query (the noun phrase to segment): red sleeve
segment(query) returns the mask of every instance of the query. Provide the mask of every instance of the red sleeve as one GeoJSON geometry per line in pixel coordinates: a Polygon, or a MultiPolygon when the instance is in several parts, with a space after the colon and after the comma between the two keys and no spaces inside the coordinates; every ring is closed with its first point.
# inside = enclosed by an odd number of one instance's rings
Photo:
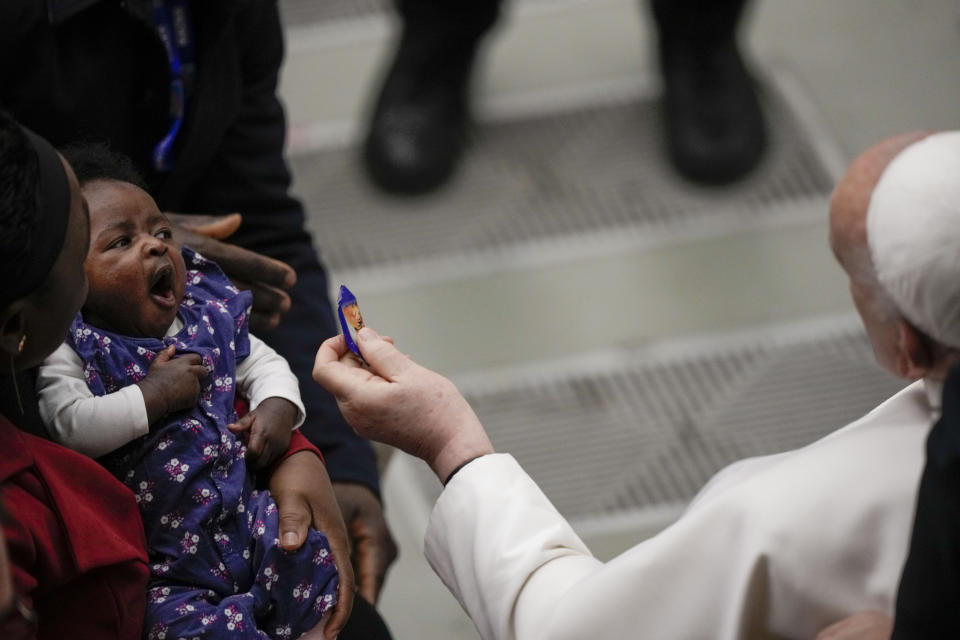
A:
{"type": "Polygon", "coordinates": [[[38,584],[37,577],[34,573],[37,555],[34,542],[26,529],[17,522],[4,523],[3,530],[9,558],[11,576],[13,580],[15,590],[28,604],[32,604],[32,595],[38,584]]]}
{"type": "Polygon", "coordinates": [[[5,507],[15,517],[2,526],[15,590],[31,604],[37,588],[41,582],[49,583],[63,581],[73,563],[63,543],[60,524],[51,510],[34,496],[30,490],[42,490],[41,485],[30,474],[18,474],[19,479],[24,479],[31,485],[26,489],[11,482],[4,483],[2,494],[5,507]],[[34,536],[31,532],[38,532],[38,537],[34,536]]]}
{"type": "Polygon", "coordinates": [[[320,451],[301,434],[299,430],[293,430],[291,437],[290,442],[286,451],[271,465],[257,472],[256,476],[258,487],[266,488],[270,478],[283,461],[294,454],[303,451],[309,451],[314,453],[325,466],[324,458],[320,451]]]}
{"type": "Polygon", "coordinates": [[[278,459],[276,464],[278,464],[283,460],[295,453],[306,450],[311,451],[320,458],[321,462],[325,462],[322,454],[319,449],[312,444],[299,430],[295,430],[292,434],[289,446],[286,452],[278,459]]]}

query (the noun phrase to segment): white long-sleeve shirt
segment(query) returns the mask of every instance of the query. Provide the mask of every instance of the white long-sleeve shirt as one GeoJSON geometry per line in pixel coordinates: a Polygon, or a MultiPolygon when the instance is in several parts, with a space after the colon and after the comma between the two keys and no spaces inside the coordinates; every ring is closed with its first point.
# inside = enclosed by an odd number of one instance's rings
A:
{"type": "MultiPolygon", "coordinates": [[[[84,380],[82,360],[70,346],[64,342],[39,368],[37,383],[40,414],[52,438],[59,443],[91,457],[98,457],[110,452],[147,433],[149,426],[145,402],[138,385],[131,385],[111,394],[94,396],[84,380]]],[[[293,428],[297,428],[304,422],[305,410],[300,396],[298,382],[285,359],[259,339],[250,333],[250,353],[238,366],[235,377],[238,394],[246,398],[252,410],[269,397],[284,398],[297,406],[298,414],[293,428]]],[[[175,336],[184,326],[178,317],[165,334],[175,336]]]]}
{"type": "Polygon", "coordinates": [[[736,463],[711,481],[676,523],[606,563],[597,560],[531,479],[509,454],[482,456],[461,469],[448,484],[435,505],[426,534],[425,552],[431,565],[471,617],[484,639],[580,639],[717,640],[747,638],[812,638],[819,630],[854,612],[871,608],[891,615],[907,550],[918,484],[924,461],[924,445],[937,404],[932,404],[921,381],[900,392],[861,419],[800,450],[736,463]]]}

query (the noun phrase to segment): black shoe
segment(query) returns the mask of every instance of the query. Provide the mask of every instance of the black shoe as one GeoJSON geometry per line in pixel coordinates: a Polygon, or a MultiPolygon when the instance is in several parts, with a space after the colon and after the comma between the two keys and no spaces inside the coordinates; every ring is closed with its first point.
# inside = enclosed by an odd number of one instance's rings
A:
{"type": "Polygon", "coordinates": [[[708,48],[696,44],[662,47],[660,60],[665,87],[664,104],[668,148],[670,159],[680,173],[693,181],[710,184],[720,184],[732,182],[742,177],[758,165],[766,146],[763,118],[754,83],[747,71],[735,42],[731,40],[708,48]]]}
{"type": "Polygon", "coordinates": [[[463,149],[468,115],[468,86],[476,47],[459,43],[453,47],[420,42],[405,37],[386,78],[374,111],[363,153],[364,164],[373,182],[386,191],[401,194],[415,194],[430,191],[445,183],[453,173],[463,149]]]}

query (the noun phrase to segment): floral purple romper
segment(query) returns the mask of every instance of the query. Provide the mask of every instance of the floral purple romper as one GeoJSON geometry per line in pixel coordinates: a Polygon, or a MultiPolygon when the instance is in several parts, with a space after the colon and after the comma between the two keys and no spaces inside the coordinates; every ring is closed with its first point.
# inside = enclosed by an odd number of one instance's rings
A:
{"type": "Polygon", "coordinates": [[[294,639],[314,627],[336,602],[338,579],[326,536],[312,528],[301,550],[287,554],[278,544],[278,510],[268,491],[256,491],[244,460],[245,448],[225,426],[237,419],[234,407],[235,366],[249,354],[248,319],[251,296],[234,288],[216,265],[184,247],[183,253],[187,268],[187,290],[178,313],[185,326],[177,335],[161,339],[125,337],[90,326],[78,314],[68,339],[83,361],[85,380],[94,395],[107,395],[142,379],[156,353],[173,343],[178,353],[199,353],[210,371],[196,408],[171,415],[151,428],[151,432],[103,458],[102,462],[135,493],[146,529],[151,568],[145,629],[147,639],[242,638],[294,639]]]}

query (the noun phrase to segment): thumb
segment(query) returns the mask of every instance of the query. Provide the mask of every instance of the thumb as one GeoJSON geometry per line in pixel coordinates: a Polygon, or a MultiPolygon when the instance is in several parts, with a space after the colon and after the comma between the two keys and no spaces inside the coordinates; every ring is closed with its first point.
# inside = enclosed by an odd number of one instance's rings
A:
{"type": "MultiPolygon", "coordinates": [[[[248,456],[252,457],[254,460],[258,460],[264,453],[264,449],[268,444],[265,429],[258,424],[256,427],[251,428],[247,446],[247,450],[248,456]]],[[[253,426],[253,420],[250,425],[253,426]]]]}
{"type": "Polygon", "coordinates": [[[372,329],[364,326],[358,333],[359,347],[364,358],[370,365],[373,371],[382,377],[391,381],[401,374],[412,365],[412,361],[395,347],[392,342],[383,338],[372,329]]]}
{"type": "Polygon", "coordinates": [[[311,522],[311,516],[305,500],[297,500],[290,502],[277,500],[280,546],[286,551],[294,551],[300,548],[306,539],[309,526],[311,522]]]}
{"type": "Polygon", "coordinates": [[[207,215],[199,216],[193,216],[193,220],[183,220],[180,225],[194,232],[215,239],[223,239],[229,237],[239,228],[242,222],[242,216],[238,213],[233,213],[221,216],[211,216],[207,215]]]}
{"type": "Polygon", "coordinates": [[[171,360],[175,353],[176,349],[175,345],[171,344],[166,347],[157,353],[154,359],[154,363],[158,361],[163,362],[171,360]]]}
{"type": "Polygon", "coordinates": [[[251,428],[253,423],[255,414],[253,412],[249,412],[235,422],[227,425],[227,427],[233,434],[238,434],[251,428]]]}

